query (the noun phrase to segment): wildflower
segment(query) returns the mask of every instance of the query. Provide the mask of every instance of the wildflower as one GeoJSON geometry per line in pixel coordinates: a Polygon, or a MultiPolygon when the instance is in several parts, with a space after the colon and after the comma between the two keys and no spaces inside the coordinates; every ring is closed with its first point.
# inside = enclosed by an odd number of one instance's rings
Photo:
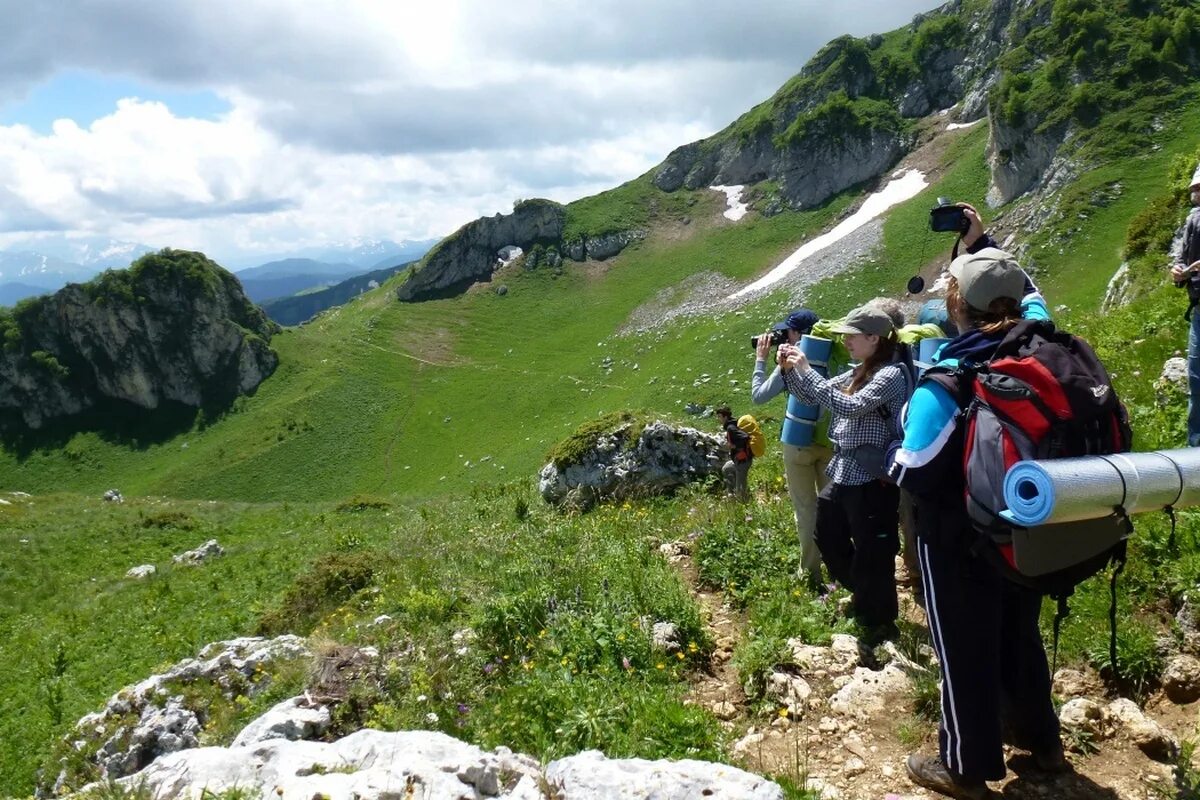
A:
{"type": "Polygon", "coordinates": [[[665,669],[665,664],[661,662],[660,662],[656,664],[656,669],[661,670],[665,669]]]}
{"type": "Polygon", "coordinates": [[[784,706],[784,707],[780,708],[778,712],[779,717],[783,718],[787,718],[789,716],[789,712],[788,707],[784,706]]]}
{"type": "Polygon", "coordinates": [[[491,675],[494,671],[496,667],[495,663],[489,662],[483,666],[483,672],[487,675],[491,675]]]}
{"type": "Polygon", "coordinates": [[[533,662],[529,661],[525,661],[522,665],[527,672],[533,668],[533,662]]]}
{"type": "Polygon", "coordinates": [[[460,702],[457,706],[457,710],[459,714],[464,715],[468,714],[470,711],[470,707],[467,705],[460,702]]]}
{"type": "Polygon", "coordinates": [[[565,655],[561,660],[561,665],[566,666],[568,663],[568,659],[565,655]]]}
{"type": "Polygon", "coordinates": [[[547,633],[545,629],[541,629],[538,634],[539,638],[543,638],[546,636],[546,632],[547,633]]]}
{"type": "Polygon", "coordinates": [[[439,718],[437,714],[433,712],[429,712],[424,716],[426,721],[431,724],[435,724],[439,722],[439,718]]]}
{"type": "Polygon", "coordinates": [[[618,642],[624,642],[626,637],[625,638],[625,634],[621,633],[616,636],[618,642]]]}
{"type": "Polygon", "coordinates": [[[631,670],[632,666],[630,661],[628,657],[622,657],[622,667],[626,670],[631,670]]]}
{"type": "Polygon", "coordinates": [[[427,696],[423,694],[417,696],[416,700],[418,701],[416,702],[426,702],[427,700],[427,696]]]}
{"type": "Polygon", "coordinates": [[[683,660],[685,657],[683,653],[682,652],[678,652],[677,651],[676,656],[678,660],[683,660]]]}
{"type": "Polygon", "coordinates": [[[689,642],[688,647],[689,652],[695,653],[699,650],[698,645],[694,642],[689,642]]]}

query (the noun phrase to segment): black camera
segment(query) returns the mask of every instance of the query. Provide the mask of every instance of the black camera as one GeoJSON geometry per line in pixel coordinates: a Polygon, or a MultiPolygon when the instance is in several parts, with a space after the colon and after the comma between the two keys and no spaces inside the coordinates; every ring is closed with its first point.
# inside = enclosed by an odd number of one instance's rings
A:
{"type": "Polygon", "coordinates": [[[963,208],[955,204],[949,199],[939,197],[937,206],[930,211],[930,229],[935,232],[948,232],[963,233],[968,230],[970,223],[963,208]]]}
{"type": "MultiPolygon", "coordinates": [[[[769,342],[771,346],[777,346],[788,341],[787,330],[772,330],[769,336],[769,342]]],[[[751,337],[751,345],[753,349],[757,349],[760,337],[751,337]]]]}

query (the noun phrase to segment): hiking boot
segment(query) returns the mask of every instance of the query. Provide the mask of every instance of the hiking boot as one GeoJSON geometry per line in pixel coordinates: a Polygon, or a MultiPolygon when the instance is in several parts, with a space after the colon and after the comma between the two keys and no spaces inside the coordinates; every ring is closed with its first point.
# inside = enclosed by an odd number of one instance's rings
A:
{"type": "Polygon", "coordinates": [[[953,798],[964,800],[982,800],[993,796],[984,781],[972,781],[955,775],[947,769],[939,757],[911,754],[906,761],[907,774],[914,783],[953,798]]]}
{"type": "Polygon", "coordinates": [[[1072,770],[1071,764],[1066,760],[1063,748],[1061,745],[1049,751],[1031,753],[1033,759],[1036,766],[1040,771],[1048,773],[1064,773],[1072,770]]]}

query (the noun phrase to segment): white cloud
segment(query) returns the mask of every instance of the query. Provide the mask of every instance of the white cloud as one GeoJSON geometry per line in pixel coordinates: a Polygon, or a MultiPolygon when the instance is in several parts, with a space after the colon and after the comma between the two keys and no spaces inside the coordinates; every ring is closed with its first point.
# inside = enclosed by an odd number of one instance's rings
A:
{"type": "Polygon", "coordinates": [[[356,236],[419,238],[444,234],[479,214],[507,210],[515,197],[546,196],[565,201],[628,180],[657,163],[674,147],[715,131],[770,93],[833,35],[893,28],[933,4],[925,0],[850,0],[837,4],[806,0],[762,0],[703,8],[678,0],[564,2],[449,0],[433,4],[384,0],[192,0],[164,3],[95,0],[48,4],[0,0],[0,14],[6,21],[6,47],[0,50],[0,101],[19,96],[57,72],[70,69],[117,75],[162,87],[218,92],[233,108],[218,120],[183,119],[161,104],[128,99],[86,128],[65,119],[44,135],[17,124],[0,130],[0,247],[15,230],[63,227],[165,245],[199,247],[216,254],[286,249],[356,236]]]}

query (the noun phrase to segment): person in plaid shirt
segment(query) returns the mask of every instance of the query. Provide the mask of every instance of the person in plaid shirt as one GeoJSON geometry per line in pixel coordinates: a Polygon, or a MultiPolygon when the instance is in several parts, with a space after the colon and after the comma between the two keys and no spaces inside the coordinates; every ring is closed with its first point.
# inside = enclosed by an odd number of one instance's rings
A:
{"type": "Polygon", "coordinates": [[[883,477],[883,455],[900,436],[900,414],[908,395],[908,381],[901,366],[891,363],[898,337],[889,315],[870,304],[854,310],[830,331],[843,336],[843,343],[858,366],[826,380],[813,370],[798,347],[780,346],[780,361],[786,388],[803,401],[830,409],[832,420],[828,433],[835,452],[826,472],[832,480],[819,495],[817,506],[816,541],[831,577],[853,591],[853,613],[865,630],[868,645],[895,637],[898,612],[894,559],[898,549],[898,487],[883,477]]]}

